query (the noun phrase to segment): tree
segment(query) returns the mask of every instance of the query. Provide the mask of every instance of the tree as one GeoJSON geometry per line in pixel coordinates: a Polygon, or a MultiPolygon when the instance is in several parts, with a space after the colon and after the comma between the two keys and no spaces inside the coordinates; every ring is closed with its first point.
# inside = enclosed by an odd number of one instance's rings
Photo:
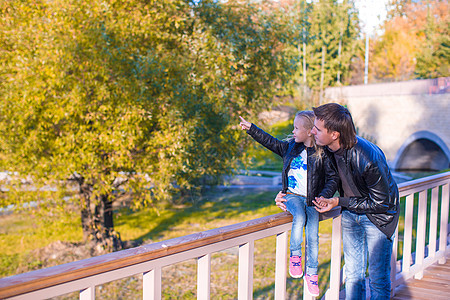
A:
{"type": "Polygon", "coordinates": [[[356,55],[355,50],[359,28],[356,10],[352,1],[347,1],[325,0],[314,3],[312,14],[310,18],[312,23],[310,35],[313,37],[307,48],[309,55],[307,58],[308,64],[308,84],[312,87],[320,90],[321,95],[326,86],[332,86],[346,82],[350,75],[349,70],[350,61],[356,55]]]}
{"type": "Polygon", "coordinates": [[[307,59],[306,45],[311,41],[310,30],[311,26],[310,17],[313,8],[313,4],[305,0],[284,0],[277,3],[282,9],[281,13],[283,14],[284,18],[290,20],[291,24],[290,28],[292,36],[289,49],[293,55],[298,57],[295,62],[298,66],[297,71],[292,77],[291,84],[287,86],[286,93],[294,96],[294,98],[300,98],[295,105],[300,109],[302,109],[308,97],[307,72],[307,68],[306,57],[307,59]]]}
{"type": "MultiPolygon", "coordinates": [[[[112,204],[123,192],[132,194],[134,207],[154,205],[178,193],[198,187],[207,180],[232,171],[240,154],[236,141],[239,133],[234,126],[240,114],[255,113],[267,107],[276,89],[283,85],[290,71],[289,56],[283,54],[283,21],[279,26],[272,15],[261,14],[257,7],[230,1],[224,4],[213,1],[192,2],[179,0],[151,1],[31,1],[5,1],[0,4],[0,25],[3,30],[0,34],[0,62],[2,69],[0,76],[0,139],[1,169],[18,173],[17,179],[30,178],[33,188],[40,189],[47,185],[62,191],[72,188],[67,182],[74,182],[77,193],[74,199],[80,210],[84,237],[113,250],[121,247],[120,235],[114,231],[112,204]]],[[[30,201],[23,196],[24,186],[13,178],[8,184],[8,197],[1,200],[3,206],[30,201]],[[13,197],[16,191],[21,197],[13,197]]],[[[40,205],[53,205],[42,198],[40,205]]]]}
{"type": "Polygon", "coordinates": [[[384,32],[381,36],[377,37],[371,54],[372,58],[370,67],[375,81],[386,81],[409,80],[415,78],[432,78],[449,75],[449,59],[450,55],[449,44],[449,35],[448,2],[439,0],[414,2],[410,0],[396,0],[391,2],[388,17],[383,26],[384,32]]]}
{"type": "Polygon", "coordinates": [[[358,54],[358,39],[359,29],[357,12],[353,1],[322,0],[318,1],[294,0],[277,1],[278,5],[284,8],[284,14],[287,19],[292,20],[293,24],[289,27],[292,31],[292,37],[290,50],[292,54],[297,54],[299,67],[292,78],[292,84],[287,92],[294,97],[299,96],[304,103],[307,96],[306,88],[313,89],[321,95],[325,87],[350,83],[352,74],[350,64],[358,54]]]}
{"type": "Polygon", "coordinates": [[[411,79],[414,72],[415,53],[418,46],[419,42],[414,33],[411,35],[411,29],[406,18],[394,18],[391,22],[387,22],[384,26],[384,34],[379,38],[375,39],[373,50],[372,58],[369,62],[370,66],[372,80],[377,81],[383,80],[396,81],[408,80],[411,79]]]}
{"type": "Polygon", "coordinates": [[[450,34],[449,30],[450,26],[450,19],[448,16],[449,8],[448,1],[435,1],[432,3],[427,3],[426,12],[426,23],[423,29],[418,32],[423,38],[418,48],[418,53],[416,56],[415,74],[421,78],[429,78],[446,77],[450,76],[450,34]]]}

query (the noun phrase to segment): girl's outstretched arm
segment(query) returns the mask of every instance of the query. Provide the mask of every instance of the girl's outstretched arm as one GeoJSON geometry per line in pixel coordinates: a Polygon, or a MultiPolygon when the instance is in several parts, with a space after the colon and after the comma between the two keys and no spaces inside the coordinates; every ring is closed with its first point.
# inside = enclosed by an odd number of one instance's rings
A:
{"type": "Polygon", "coordinates": [[[259,128],[255,125],[245,120],[243,117],[239,116],[241,120],[239,124],[242,130],[246,130],[247,134],[248,134],[256,141],[262,145],[276,154],[282,156],[285,154],[289,146],[289,142],[285,141],[280,141],[276,138],[265,132],[259,128]]]}

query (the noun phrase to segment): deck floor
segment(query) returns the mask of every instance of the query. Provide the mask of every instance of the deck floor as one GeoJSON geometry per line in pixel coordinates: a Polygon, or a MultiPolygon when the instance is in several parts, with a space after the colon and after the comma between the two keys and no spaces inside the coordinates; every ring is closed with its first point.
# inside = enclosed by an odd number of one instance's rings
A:
{"type": "MultiPolygon", "coordinates": [[[[437,263],[430,266],[425,270],[423,278],[420,280],[412,278],[408,280],[405,285],[397,286],[395,295],[392,300],[450,300],[450,253],[446,255],[446,264],[440,264],[437,263]]],[[[341,290],[339,296],[339,300],[345,300],[345,290],[341,290]]],[[[371,293],[368,284],[368,280],[366,280],[366,293],[371,293]]]]}
{"type": "Polygon", "coordinates": [[[397,300],[417,300],[421,299],[432,300],[446,300],[450,299],[450,258],[447,254],[447,259],[445,264],[434,264],[426,269],[424,271],[423,278],[419,280],[412,278],[407,281],[405,285],[401,285],[397,287],[395,295],[392,299],[397,300]]]}

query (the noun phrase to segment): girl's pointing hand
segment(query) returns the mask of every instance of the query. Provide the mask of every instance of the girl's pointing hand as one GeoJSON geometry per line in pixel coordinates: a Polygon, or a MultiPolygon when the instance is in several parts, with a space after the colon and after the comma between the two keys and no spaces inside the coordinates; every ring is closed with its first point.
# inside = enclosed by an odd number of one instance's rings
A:
{"type": "Polygon", "coordinates": [[[251,126],[251,123],[245,120],[243,117],[239,116],[239,117],[241,120],[240,124],[238,125],[240,125],[242,130],[249,130],[251,126]]]}

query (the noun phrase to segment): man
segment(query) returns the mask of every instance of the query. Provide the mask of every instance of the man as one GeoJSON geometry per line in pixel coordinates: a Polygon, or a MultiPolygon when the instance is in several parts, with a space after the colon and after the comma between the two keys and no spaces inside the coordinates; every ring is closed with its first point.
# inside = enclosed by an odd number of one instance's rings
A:
{"type": "MultiPolygon", "coordinates": [[[[392,253],[393,235],[398,222],[399,212],[399,201],[398,188],[389,170],[384,153],[376,145],[356,135],[355,127],[350,112],[344,107],[335,103],[330,103],[312,109],[316,116],[314,126],[311,132],[315,137],[317,144],[325,147],[326,151],[332,152],[332,161],[339,174],[341,180],[339,188],[340,197],[326,199],[322,197],[318,198],[314,201],[316,208],[319,212],[326,212],[339,205],[342,209],[342,227],[346,282],[346,299],[366,299],[365,290],[365,275],[368,260],[369,268],[369,282],[371,299],[390,299],[390,258],[392,253]]],[[[278,206],[284,209],[283,194],[279,193],[276,200],[278,206]]]]}

